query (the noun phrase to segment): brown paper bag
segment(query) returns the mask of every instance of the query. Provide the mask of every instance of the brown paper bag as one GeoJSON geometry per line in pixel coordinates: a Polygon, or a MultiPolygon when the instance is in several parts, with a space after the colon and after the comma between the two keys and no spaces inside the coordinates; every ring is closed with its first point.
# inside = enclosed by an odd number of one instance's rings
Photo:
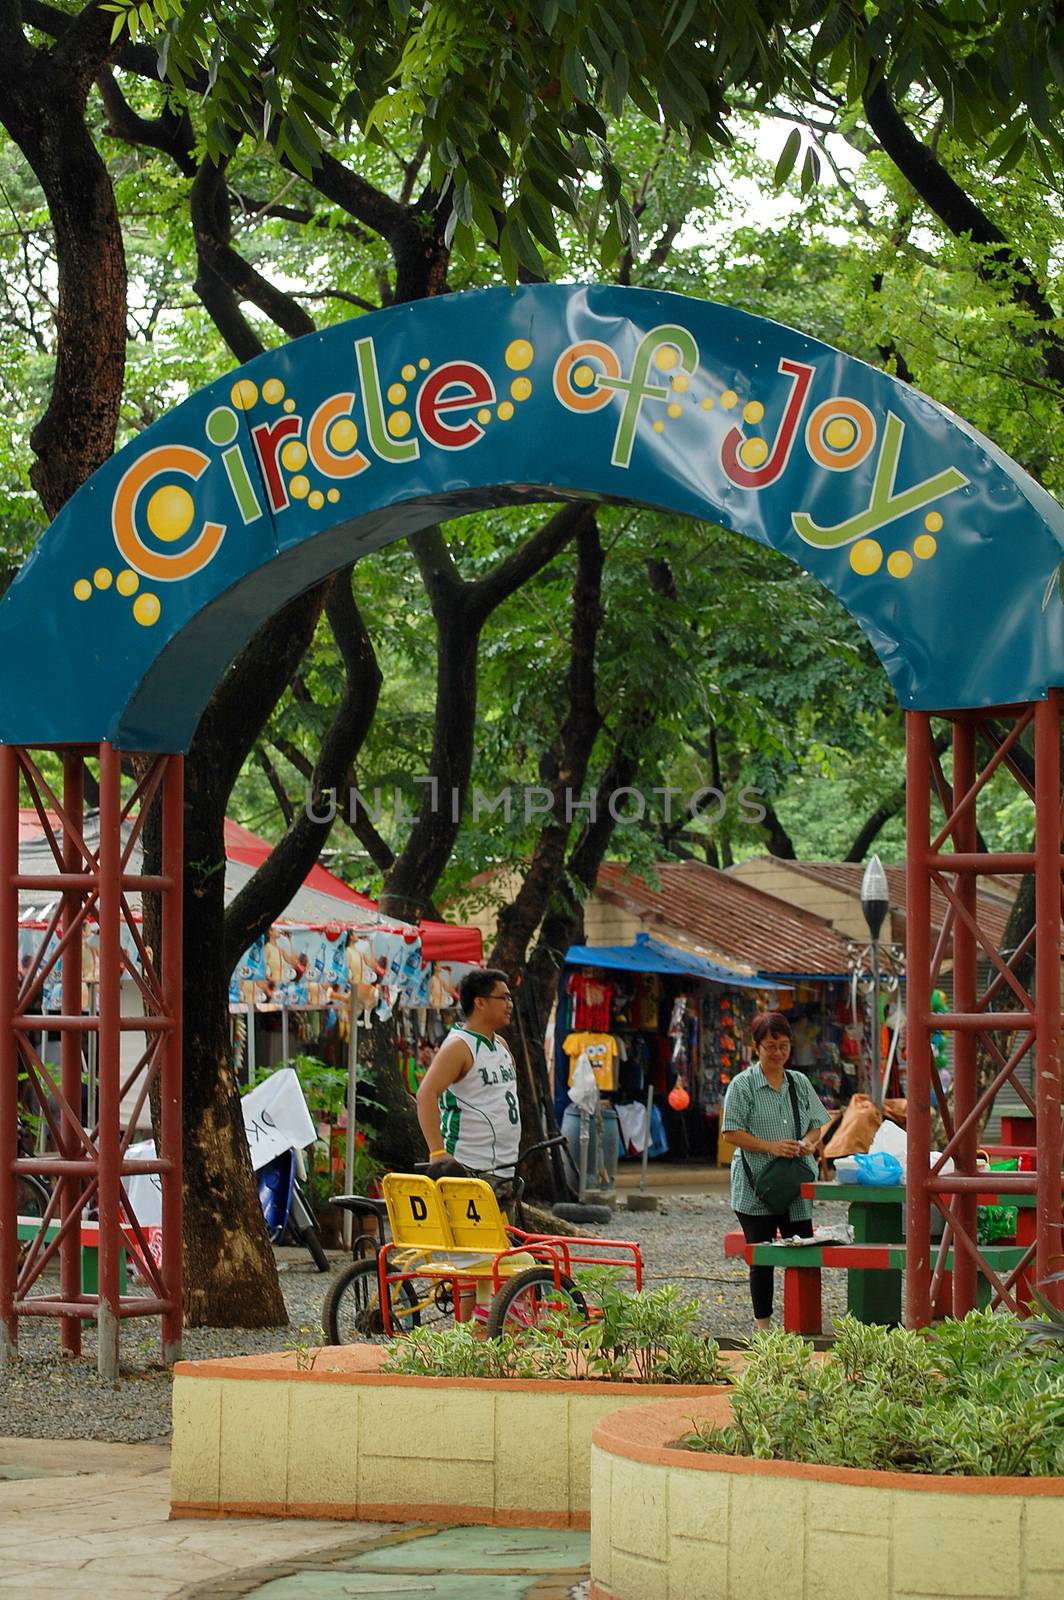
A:
{"type": "Polygon", "coordinates": [[[884,1116],[868,1096],[859,1093],[854,1095],[844,1111],[841,1119],[825,1148],[825,1156],[830,1159],[869,1151],[876,1132],[884,1116]]]}

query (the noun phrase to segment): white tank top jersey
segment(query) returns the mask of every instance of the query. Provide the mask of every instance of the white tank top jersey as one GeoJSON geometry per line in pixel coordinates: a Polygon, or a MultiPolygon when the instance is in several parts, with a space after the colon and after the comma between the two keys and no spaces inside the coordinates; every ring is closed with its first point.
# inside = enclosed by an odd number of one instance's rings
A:
{"type": "Polygon", "coordinates": [[[462,1026],[454,1026],[447,1037],[457,1036],[468,1046],[474,1061],[468,1072],[448,1088],[440,1098],[442,1139],[447,1152],[463,1165],[478,1172],[491,1171],[511,1177],[517,1159],[521,1128],[515,1065],[511,1053],[498,1036],[491,1040],[462,1026]]]}

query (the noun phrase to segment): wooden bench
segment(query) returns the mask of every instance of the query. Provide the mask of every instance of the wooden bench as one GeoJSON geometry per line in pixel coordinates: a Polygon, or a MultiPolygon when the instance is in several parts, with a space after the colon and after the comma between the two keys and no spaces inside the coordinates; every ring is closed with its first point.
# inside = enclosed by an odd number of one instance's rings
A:
{"type": "MultiPolygon", "coordinates": [[[[823,1329],[821,1274],[822,1268],[842,1268],[848,1272],[865,1271],[902,1272],[906,1264],[906,1246],[902,1243],[785,1245],[780,1243],[747,1244],[741,1232],[734,1231],[725,1234],[725,1256],[744,1258],[749,1265],[780,1267],[784,1272],[784,1326],[786,1330],[809,1335],[819,1335],[823,1329]]],[[[1025,1252],[1021,1245],[989,1245],[980,1252],[998,1274],[1007,1273],[1019,1264],[1025,1252]]],[[[989,1302],[991,1284],[979,1275],[980,1305],[989,1302]]],[[[953,1249],[947,1253],[946,1272],[953,1268],[953,1249]]]]}

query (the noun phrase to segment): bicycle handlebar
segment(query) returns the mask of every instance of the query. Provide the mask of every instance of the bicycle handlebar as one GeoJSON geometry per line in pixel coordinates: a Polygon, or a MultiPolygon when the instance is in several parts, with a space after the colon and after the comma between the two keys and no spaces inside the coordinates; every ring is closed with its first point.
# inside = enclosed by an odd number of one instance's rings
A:
{"type": "MultiPolygon", "coordinates": [[[[484,1169],[491,1172],[493,1176],[509,1178],[517,1173],[521,1166],[533,1156],[543,1150],[567,1143],[564,1136],[559,1134],[538,1142],[530,1146],[523,1152],[519,1154],[510,1171],[504,1171],[498,1168],[484,1169]]],[[[428,1162],[414,1163],[414,1172],[423,1173],[428,1171],[432,1163],[428,1162]]]]}

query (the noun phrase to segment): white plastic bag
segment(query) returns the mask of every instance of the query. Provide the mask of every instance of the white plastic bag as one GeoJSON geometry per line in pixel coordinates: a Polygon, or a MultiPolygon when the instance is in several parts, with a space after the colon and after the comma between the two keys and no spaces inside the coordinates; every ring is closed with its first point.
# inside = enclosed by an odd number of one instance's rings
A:
{"type": "Polygon", "coordinates": [[[904,1171],[907,1157],[907,1138],[905,1130],[889,1120],[884,1120],[876,1131],[869,1152],[888,1154],[896,1158],[904,1171]]]}
{"type": "Polygon", "coordinates": [[[599,1091],[592,1066],[586,1051],[582,1051],[576,1060],[569,1089],[570,1099],[580,1110],[590,1115],[595,1115],[599,1104],[599,1091]]]}

